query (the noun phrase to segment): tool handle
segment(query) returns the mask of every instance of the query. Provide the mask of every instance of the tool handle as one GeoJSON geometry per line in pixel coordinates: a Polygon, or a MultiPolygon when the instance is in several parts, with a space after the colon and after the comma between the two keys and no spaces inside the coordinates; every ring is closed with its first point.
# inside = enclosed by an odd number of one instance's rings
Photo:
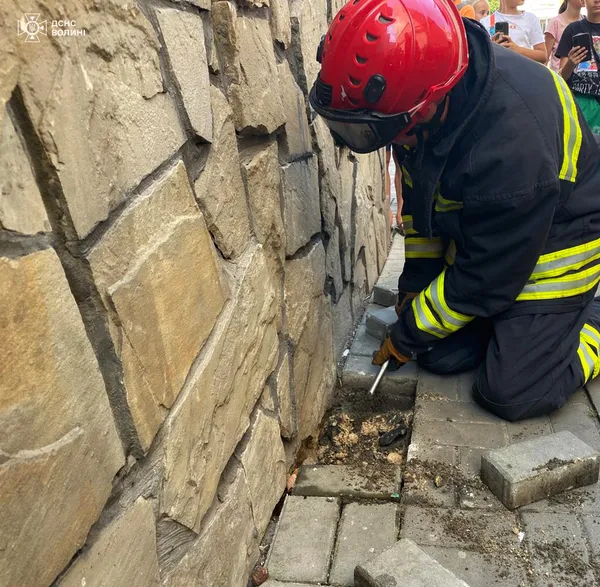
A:
{"type": "Polygon", "coordinates": [[[369,391],[369,395],[373,395],[381,380],[389,365],[390,361],[389,359],[382,364],[384,365],[381,365],[379,372],[374,382],[369,391]]]}

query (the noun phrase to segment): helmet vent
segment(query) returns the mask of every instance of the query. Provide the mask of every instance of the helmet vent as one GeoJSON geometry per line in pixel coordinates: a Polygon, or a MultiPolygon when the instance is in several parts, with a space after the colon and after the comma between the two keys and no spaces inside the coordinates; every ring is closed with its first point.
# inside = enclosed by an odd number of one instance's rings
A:
{"type": "Polygon", "coordinates": [[[356,59],[357,63],[362,64],[363,64],[367,62],[367,58],[361,56],[357,54],[356,55],[356,59]]]}
{"type": "Polygon", "coordinates": [[[345,17],[345,15],[344,14],[340,14],[339,17],[339,19],[337,20],[342,21],[345,17]]]}
{"type": "Polygon", "coordinates": [[[354,0],[353,3],[353,5],[355,5],[361,0],[354,0]]]}
{"type": "Polygon", "coordinates": [[[374,42],[374,41],[378,40],[379,37],[368,32],[366,34],[366,40],[370,42],[374,42]]]}
{"type": "Polygon", "coordinates": [[[382,24],[388,24],[393,23],[395,19],[386,17],[382,14],[380,14],[378,18],[378,21],[382,24]]]}
{"type": "Polygon", "coordinates": [[[361,82],[362,81],[351,76],[347,76],[349,77],[349,80],[352,85],[357,87],[360,86],[361,82]]]}

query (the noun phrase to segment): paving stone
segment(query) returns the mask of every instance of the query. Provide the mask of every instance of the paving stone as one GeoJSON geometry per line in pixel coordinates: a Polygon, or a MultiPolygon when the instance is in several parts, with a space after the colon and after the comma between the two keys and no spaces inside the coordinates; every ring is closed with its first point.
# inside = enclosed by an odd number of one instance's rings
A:
{"type": "Polygon", "coordinates": [[[553,432],[548,415],[545,415],[540,417],[517,422],[506,422],[510,443],[518,442],[532,438],[547,435],[553,432]]]}
{"type": "Polygon", "coordinates": [[[336,549],[329,579],[329,583],[346,587],[352,587],[354,583],[354,569],[359,564],[363,564],[378,556],[388,548],[394,545],[397,535],[396,520],[397,506],[393,504],[368,504],[350,503],[343,510],[337,537],[336,549]]]}
{"type": "Polygon", "coordinates": [[[303,496],[318,496],[322,497],[337,496],[372,499],[389,499],[391,495],[399,491],[400,477],[400,467],[398,467],[398,475],[395,481],[390,480],[384,481],[377,487],[373,487],[371,480],[361,475],[351,467],[342,465],[314,465],[302,467],[293,490],[294,495],[303,496]]]}
{"type": "Polygon", "coordinates": [[[333,498],[289,496],[284,505],[267,563],[270,575],[274,579],[282,581],[319,582],[326,583],[331,555],[334,545],[335,533],[339,517],[339,501],[333,498]]]}
{"type": "Polygon", "coordinates": [[[468,585],[438,563],[414,543],[409,540],[400,540],[396,545],[365,565],[358,565],[355,572],[355,587],[382,587],[398,585],[405,587],[468,587],[468,585]]]}
{"type": "Polygon", "coordinates": [[[384,307],[395,306],[397,300],[398,292],[397,287],[393,286],[391,282],[383,281],[376,284],[373,290],[373,302],[384,307]]]}
{"type": "Polygon", "coordinates": [[[597,377],[591,381],[586,384],[585,387],[589,395],[589,397],[596,411],[596,412],[600,413],[600,378],[597,377]]]}
{"type": "Polygon", "coordinates": [[[574,487],[580,487],[597,482],[600,468],[599,454],[568,431],[554,434],[519,443],[484,454],[482,458],[482,478],[496,496],[510,509],[525,505],[574,487]]]}
{"type": "Polygon", "coordinates": [[[593,515],[589,514],[583,516],[583,525],[588,538],[588,543],[590,544],[593,556],[597,557],[600,556],[600,515],[593,515]]]}
{"type": "Polygon", "coordinates": [[[412,442],[456,446],[462,446],[476,448],[499,448],[507,444],[502,423],[483,423],[436,421],[424,421],[417,418],[414,424],[412,442]]]}
{"type": "Polygon", "coordinates": [[[517,525],[517,519],[515,514],[506,510],[499,512],[467,511],[439,508],[426,508],[414,506],[407,506],[403,518],[400,537],[410,539],[422,546],[440,546],[468,550],[481,551],[490,545],[501,549],[505,548],[509,550],[519,542],[512,529],[517,525]]]}
{"type": "Polygon", "coordinates": [[[555,432],[559,432],[565,430],[569,430],[586,443],[595,449],[600,451],[600,435],[596,413],[583,390],[579,390],[562,408],[550,414],[550,421],[555,432]]]}
{"type": "Polygon", "coordinates": [[[600,483],[578,489],[575,489],[554,495],[551,498],[539,501],[520,508],[520,512],[546,512],[563,513],[567,512],[590,513],[596,513],[600,514],[600,483]]]}
{"type": "Polygon", "coordinates": [[[374,352],[378,350],[381,344],[380,341],[368,334],[367,333],[365,325],[361,324],[358,328],[353,342],[350,348],[350,355],[361,356],[372,358],[374,352]]]}
{"type": "Polygon", "coordinates": [[[492,414],[473,402],[463,402],[432,400],[418,400],[416,407],[416,418],[427,421],[432,420],[463,422],[503,422],[500,418],[492,414]]]}
{"type": "Polygon", "coordinates": [[[457,548],[423,547],[423,550],[438,562],[472,587],[484,587],[491,584],[495,587],[515,587],[526,583],[526,574],[522,563],[515,558],[514,564],[507,565],[506,561],[496,562],[489,557],[476,552],[462,550],[457,548]]]}
{"type": "Polygon", "coordinates": [[[367,309],[365,322],[367,333],[380,341],[385,340],[389,334],[391,328],[397,321],[397,316],[394,306],[389,307],[373,309],[367,309]]]}
{"type": "Polygon", "coordinates": [[[592,571],[589,564],[589,555],[583,532],[575,516],[571,514],[526,513],[522,515],[525,527],[525,539],[528,543],[536,587],[546,587],[550,582],[556,586],[591,586],[596,585],[592,571]]]}
{"type": "Polygon", "coordinates": [[[407,464],[404,474],[404,484],[402,492],[402,504],[409,505],[440,506],[451,507],[455,506],[455,491],[453,483],[447,483],[437,488],[431,474],[422,474],[421,465],[425,465],[428,472],[435,469],[438,464],[442,468],[456,465],[456,447],[421,445],[412,442],[408,449],[407,464]]]}
{"type": "Polygon", "coordinates": [[[422,369],[420,371],[416,394],[417,399],[429,400],[429,399],[452,400],[458,400],[459,375],[450,375],[444,376],[435,374],[422,369]]]}
{"type": "MultiPolygon", "coordinates": [[[[412,400],[417,386],[418,370],[417,363],[412,361],[396,371],[387,371],[377,389],[376,394],[389,392],[397,397],[397,402],[403,396],[410,399],[409,405],[412,405],[412,400]]],[[[366,394],[379,371],[379,367],[371,365],[371,357],[350,355],[344,367],[342,378],[344,386],[356,389],[364,389],[366,394]]],[[[410,407],[405,402],[404,407],[410,407]]]]}
{"type": "Polygon", "coordinates": [[[472,389],[476,379],[478,370],[474,369],[469,371],[462,373],[458,375],[459,382],[458,383],[458,397],[459,401],[473,402],[472,389]]]}

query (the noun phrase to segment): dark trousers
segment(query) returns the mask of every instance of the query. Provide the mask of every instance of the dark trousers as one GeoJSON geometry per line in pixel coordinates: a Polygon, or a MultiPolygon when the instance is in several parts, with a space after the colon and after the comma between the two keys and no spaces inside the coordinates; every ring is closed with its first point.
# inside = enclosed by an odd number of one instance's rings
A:
{"type": "Polygon", "coordinates": [[[538,416],[555,410],[563,405],[584,383],[584,374],[577,352],[580,340],[580,332],[586,322],[600,329],[600,300],[591,300],[582,310],[557,314],[531,314],[504,318],[476,319],[460,331],[436,343],[429,351],[418,356],[417,361],[421,367],[438,374],[452,374],[479,367],[473,390],[474,399],[489,411],[507,420],[512,421],[538,416]]]}

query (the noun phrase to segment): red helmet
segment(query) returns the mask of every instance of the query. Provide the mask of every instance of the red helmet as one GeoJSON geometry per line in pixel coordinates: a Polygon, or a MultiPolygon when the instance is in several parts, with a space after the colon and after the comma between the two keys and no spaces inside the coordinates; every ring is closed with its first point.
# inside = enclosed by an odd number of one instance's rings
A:
{"type": "Polygon", "coordinates": [[[319,47],[317,58],[323,67],[310,93],[310,102],[315,111],[326,119],[334,135],[354,151],[361,153],[373,151],[391,142],[399,133],[405,133],[422,122],[424,113],[430,104],[439,102],[463,76],[468,64],[468,47],[464,25],[457,9],[452,0],[350,0],[335,17],[319,47]]]}

